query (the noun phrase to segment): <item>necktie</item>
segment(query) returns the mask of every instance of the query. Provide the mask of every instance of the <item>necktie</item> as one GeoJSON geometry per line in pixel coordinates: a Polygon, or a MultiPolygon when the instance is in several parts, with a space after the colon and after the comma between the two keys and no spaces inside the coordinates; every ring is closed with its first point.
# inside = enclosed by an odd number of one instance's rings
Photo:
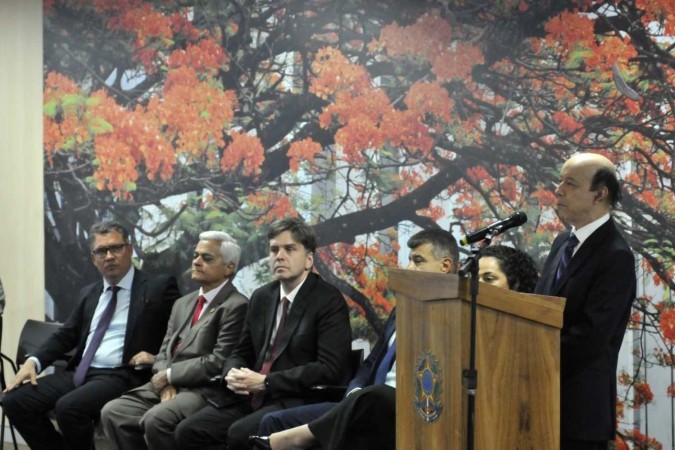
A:
{"type": "MultiPolygon", "coordinates": [[[[287,316],[289,304],[290,303],[286,297],[283,297],[280,302],[282,309],[282,314],[277,329],[273,344],[272,343],[271,351],[267,352],[268,356],[263,363],[260,373],[266,375],[269,373],[272,365],[278,355],[281,339],[287,316]]],[[[264,398],[264,391],[262,391],[254,394],[251,400],[251,405],[254,410],[260,409],[264,398]]]]}
{"type": "Polygon", "coordinates": [[[395,359],[396,345],[396,340],[395,340],[388,349],[386,353],[382,359],[377,369],[374,380],[374,384],[380,384],[385,382],[387,375],[391,369],[392,366],[395,359]]]}
{"type": "MultiPolygon", "coordinates": [[[[191,327],[195,325],[198,321],[200,317],[202,311],[206,302],[206,298],[203,295],[198,297],[197,305],[196,305],[191,322],[191,327]]],[[[174,355],[177,350],[181,347],[182,341],[182,334],[187,333],[187,331],[183,330],[176,339],[171,350],[171,355],[174,355]]]]}
{"type": "Polygon", "coordinates": [[[579,241],[577,237],[573,234],[570,234],[566,243],[563,254],[558,266],[556,273],[555,281],[556,283],[560,280],[573,256],[574,248],[578,245],[579,241]]]}
{"type": "Polygon", "coordinates": [[[105,308],[100,318],[90,342],[86,349],[78,366],[75,372],[73,380],[75,386],[79,387],[83,382],[96,352],[99,347],[106,332],[109,326],[115,311],[117,302],[117,294],[120,289],[118,286],[109,286],[112,293],[111,300],[105,308]]]}
{"type": "Polygon", "coordinates": [[[191,326],[194,326],[195,324],[199,319],[201,313],[206,302],[205,296],[201,295],[203,296],[199,296],[198,300],[197,305],[194,312],[191,324],[191,326]]]}

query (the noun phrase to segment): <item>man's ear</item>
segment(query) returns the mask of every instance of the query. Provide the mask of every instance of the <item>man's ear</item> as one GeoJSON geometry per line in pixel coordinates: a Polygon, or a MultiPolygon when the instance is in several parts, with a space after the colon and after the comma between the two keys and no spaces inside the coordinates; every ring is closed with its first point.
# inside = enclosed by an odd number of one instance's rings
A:
{"type": "Polygon", "coordinates": [[[306,264],[305,266],[305,270],[311,270],[313,266],[314,256],[313,252],[307,252],[306,257],[306,261],[305,259],[306,264]]]}
{"type": "Polygon", "coordinates": [[[447,257],[442,259],[441,264],[441,272],[444,273],[454,273],[455,271],[455,265],[454,261],[450,258],[447,257]]]}
{"type": "Polygon", "coordinates": [[[601,186],[596,192],[596,194],[594,198],[595,201],[602,202],[606,200],[608,198],[609,192],[608,188],[605,186],[601,186]]]}

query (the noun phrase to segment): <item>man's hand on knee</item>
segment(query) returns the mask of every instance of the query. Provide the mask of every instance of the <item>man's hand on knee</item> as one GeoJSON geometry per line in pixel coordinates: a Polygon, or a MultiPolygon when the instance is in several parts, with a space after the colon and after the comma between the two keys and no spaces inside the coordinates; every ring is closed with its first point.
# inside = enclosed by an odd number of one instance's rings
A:
{"type": "Polygon", "coordinates": [[[35,362],[29,359],[22,365],[20,369],[17,373],[13,380],[8,383],[6,388],[3,392],[8,392],[22,385],[27,379],[33,386],[37,385],[37,376],[35,362]]]}

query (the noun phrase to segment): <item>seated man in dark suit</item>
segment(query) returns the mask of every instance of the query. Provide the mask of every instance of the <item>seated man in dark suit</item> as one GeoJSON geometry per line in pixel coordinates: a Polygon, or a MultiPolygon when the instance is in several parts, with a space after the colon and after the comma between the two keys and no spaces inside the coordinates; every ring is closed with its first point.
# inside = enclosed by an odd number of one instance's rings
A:
{"type": "Polygon", "coordinates": [[[94,422],[106,402],[143,383],[150,377],[148,371],[137,371],[130,365],[134,357],[143,351],[157,353],[163,338],[172,306],[179,294],[175,277],[150,278],[132,266],[132,248],[127,230],[114,221],[94,224],[89,233],[89,240],[93,262],[104,279],[83,288],[79,295],[79,302],[64,325],[51,336],[26,362],[8,385],[2,403],[4,411],[32,449],[93,449],[94,422]],[[62,358],[71,350],[76,350],[66,370],[37,379],[37,374],[56,360],[62,358]],[[61,434],[57,432],[47,414],[54,409],[61,434]]]}
{"type": "MultiPolygon", "coordinates": [[[[393,423],[394,417],[395,389],[395,347],[396,310],[394,309],[386,322],[384,332],[347,387],[346,395],[351,402],[362,397],[368,397],[378,405],[374,420],[382,421],[382,428],[392,428],[391,433],[382,433],[377,435],[384,448],[393,448],[393,425],[388,427],[387,423],[393,423]],[[363,388],[363,392],[357,392],[363,388]]],[[[450,232],[439,229],[421,231],[411,237],[407,244],[410,249],[408,269],[431,272],[450,273],[456,272],[459,253],[456,240],[450,232]]],[[[270,413],[265,416],[258,431],[259,436],[267,436],[273,433],[312,422],[332,409],[337,403],[319,403],[270,413]]],[[[265,439],[261,439],[263,447],[265,439]]]]}
{"type": "Polygon", "coordinates": [[[240,247],[227,233],[216,231],[200,233],[200,240],[195,249],[192,265],[192,278],[201,288],[177,300],[172,311],[167,331],[159,353],[156,357],[144,354],[143,362],[154,362],[153,371],[154,375],[151,381],[106,404],[101,414],[101,420],[107,437],[113,446],[120,449],[145,448],[167,450],[176,448],[174,436],[175,428],[181,420],[205,406],[208,397],[217,393],[221,386],[212,382],[212,378],[221,374],[225,362],[239,339],[243,326],[248,304],[247,298],[240,294],[232,283],[240,258],[240,247]]]}
{"type": "Polygon", "coordinates": [[[331,384],[342,383],[348,375],[351,335],[347,304],[339,290],[312,272],[316,240],[313,230],[299,218],[287,218],[274,223],[268,232],[269,246],[269,262],[275,281],[256,290],[252,295],[241,339],[224,365],[225,387],[219,397],[209,400],[212,404],[182,421],[175,433],[178,447],[184,450],[226,447],[230,450],[249,448],[248,435],[255,433],[263,416],[268,412],[304,404],[310,401],[310,386],[317,384],[331,384]]]}

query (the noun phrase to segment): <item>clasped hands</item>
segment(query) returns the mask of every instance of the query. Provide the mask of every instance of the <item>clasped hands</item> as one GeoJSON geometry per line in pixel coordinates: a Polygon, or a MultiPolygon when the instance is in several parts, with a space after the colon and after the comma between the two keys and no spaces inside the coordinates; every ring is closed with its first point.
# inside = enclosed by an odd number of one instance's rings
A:
{"type": "Polygon", "coordinates": [[[175,387],[169,383],[168,377],[167,370],[162,370],[157,373],[151,378],[151,382],[154,388],[156,393],[159,394],[161,402],[163,402],[175,398],[177,391],[175,387]]]}
{"type": "Polygon", "coordinates": [[[262,374],[253,371],[247,368],[235,369],[237,368],[231,368],[225,377],[227,388],[237,394],[244,395],[254,394],[265,390],[265,382],[266,376],[262,374]]]}

